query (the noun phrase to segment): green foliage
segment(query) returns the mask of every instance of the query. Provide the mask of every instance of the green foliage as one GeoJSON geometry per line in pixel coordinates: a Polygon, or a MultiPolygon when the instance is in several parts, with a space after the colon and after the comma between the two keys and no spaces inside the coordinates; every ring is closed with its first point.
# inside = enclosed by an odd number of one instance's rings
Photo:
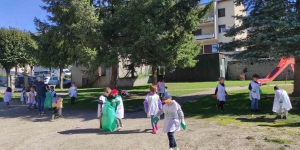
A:
{"type": "Polygon", "coordinates": [[[262,0],[235,0],[236,5],[240,5],[245,4],[245,11],[249,12],[249,15],[245,16],[240,16],[242,15],[235,16],[236,19],[242,22],[241,25],[235,25],[230,28],[224,36],[230,37],[234,37],[248,31],[247,37],[239,39],[237,38],[232,41],[228,43],[223,44],[220,49],[224,49],[228,51],[236,50],[234,49],[239,48],[245,48],[246,50],[241,53],[237,57],[241,58],[254,59],[265,56],[277,57],[288,56],[299,56],[300,52],[300,33],[299,35],[300,28],[300,24],[299,20],[300,18],[297,7],[295,1],[281,0],[274,0],[270,1],[262,0]]]}
{"type": "Polygon", "coordinates": [[[32,60],[31,56],[31,52],[35,51],[37,48],[36,44],[35,44],[34,40],[31,39],[30,34],[29,32],[19,30],[15,28],[0,28],[0,64],[5,68],[6,72],[9,72],[11,68],[16,66],[19,65],[23,65],[27,64],[32,60]]]}

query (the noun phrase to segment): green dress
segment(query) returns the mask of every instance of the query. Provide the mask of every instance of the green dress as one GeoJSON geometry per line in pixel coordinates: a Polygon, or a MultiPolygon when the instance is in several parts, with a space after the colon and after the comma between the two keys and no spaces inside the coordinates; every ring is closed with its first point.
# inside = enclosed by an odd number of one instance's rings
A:
{"type": "Polygon", "coordinates": [[[52,97],[51,92],[46,92],[46,96],[44,104],[44,108],[52,108],[52,97]]]}

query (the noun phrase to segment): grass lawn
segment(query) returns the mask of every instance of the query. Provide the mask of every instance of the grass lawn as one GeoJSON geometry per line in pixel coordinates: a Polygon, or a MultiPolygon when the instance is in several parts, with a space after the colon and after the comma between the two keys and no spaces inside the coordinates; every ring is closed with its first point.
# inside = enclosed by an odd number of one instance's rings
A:
{"type": "MultiPolygon", "coordinates": [[[[216,109],[216,105],[220,101],[218,101],[211,96],[204,97],[190,101],[182,105],[183,110],[188,117],[202,118],[211,121],[216,121],[220,124],[228,125],[229,124],[237,124],[237,125],[250,123],[250,124],[254,123],[255,125],[264,126],[274,127],[293,126],[300,126],[299,119],[299,106],[300,98],[291,98],[293,109],[289,111],[288,120],[274,120],[275,115],[272,111],[274,96],[274,92],[273,87],[268,87],[266,86],[262,88],[263,93],[259,102],[260,112],[250,112],[250,102],[249,97],[248,90],[241,90],[237,91],[229,92],[229,96],[225,105],[224,106],[227,112],[223,113],[216,109]]],[[[280,86],[284,89],[291,93],[294,87],[290,85],[288,86],[280,86]]]]}

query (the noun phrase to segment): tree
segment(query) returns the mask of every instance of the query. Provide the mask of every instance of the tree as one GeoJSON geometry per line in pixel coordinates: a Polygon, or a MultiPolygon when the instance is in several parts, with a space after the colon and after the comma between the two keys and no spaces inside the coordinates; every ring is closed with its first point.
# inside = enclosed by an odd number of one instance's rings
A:
{"type": "Polygon", "coordinates": [[[46,6],[42,6],[42,8],[52,15],[48,15],[48,22],[43,22],[35,17],[35,22],[37,29],[41,34],[38,41],[41,46],[46,49],[42,50],[40,54],[47,54],[48,57],[53,57],[45,60],[39,60],[45,65],[49,62],[49,66],[56,67],[60,67],[60,87],[63,87],[62,73],[62,69],[67,66],[75,63],[79,63],[83,65],[89,64],[81,60],[85,60],[87,55],[94,54],[89,50],[93,51],[95,45],[93,44],[97,43],[97,35],[96,28],[98,25],[98,20],[96,16],[94,7],[90,3],[90,1],[86,0],[43,0],[46,4],[46,6]]]}
{"type": "Polygon", "coordinates": [[[31,37],[29,32],[18,30],[19,29],[8,27],[10,28],[0,28],[0,62],[1,66],[5,69],[7,77],[7,81],[9,82],[9,76],[11,68],[12,68],[18,65],[18,64],[22,65],[26,64],[31,60],[31,56],[28,52],[36,49],[37,47],[34,41],[31,37]]]}
{"type": "Polygon", "coordinates": [[[245,58],[252,60],[266,56],[277,58],[284,57],[294,57],[296,61],[295,65],[294,82],[294,95],[300,95],[300,48],[300,17],[299,13],[300,9],[299,5],[300,1],[290,0],[235,0],[236,5],[245,5],[245,11],[249,12],[249,15],[245,16],[233,16],[242,22],[241,25],[235,25],[230,28],[224,36],[230,37],[234,37],[247,31],[249,32],[246,38],[235,39],[228,43],[223,44],[220,49],[231,51],[237,48],[245,48],[246,50],[236,56],[236,58],[244,59],[245,58]]]}
{"type": "Polygon", "coordinates": [[[179,1],[167,0],[162,1],[160,0],[131,0],[127,10],[120,11],[119,13],[123,14],[122,17],[126,18],[124,29],[121,33],[124,37],[124,41],[123,50],[131,61],[140,64],[152,65],[153,84],[157,84],[157,67],[162,66],[170,68],[177,68],[192,67],[198,62],[194,59],[199,53],[201,44],[194,44],[195,39],[192,31],[196,30],[199,23],[199,19],[205,15],[211,7],[211,3],[202,8],[198,7],[199,0],[183,0],[179,1]]]}

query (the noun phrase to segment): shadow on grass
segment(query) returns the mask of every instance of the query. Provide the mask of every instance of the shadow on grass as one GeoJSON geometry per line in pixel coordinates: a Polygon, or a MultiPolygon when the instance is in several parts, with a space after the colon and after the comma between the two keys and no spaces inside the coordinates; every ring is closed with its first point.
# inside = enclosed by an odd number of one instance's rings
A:
{"type": "Polygon", "coordinates": [[[300,127],[300,122],[297,122],[293,123],[282,123],[269,125],[267,124],[260,124],[257,126],[268,127],[277,127],[275,128],[282,127],[300,127]]]}
{"type": "Polygon", "coordinates": [[[145,133],[149,130],[144,130],[142,131],[138,129],[136,130],[123,130],[112,132],[107,131],[103,131],[97,128],[98,129],[93,128],[95,129],[77,129],[62,131],[56,133],[63,134],[71,135],[74,134],[97,134],[101,135],[118,134],[132,134],[145,133]]]}
{"type": "Polygon", "coordinates": [[[242,122],[262,122],[273,123],[277,120],[274,118],[267,118],[264,116],[259,116],[261,117],[251,118],[236,118],[236,120],[238,120],[242,122]]]}

